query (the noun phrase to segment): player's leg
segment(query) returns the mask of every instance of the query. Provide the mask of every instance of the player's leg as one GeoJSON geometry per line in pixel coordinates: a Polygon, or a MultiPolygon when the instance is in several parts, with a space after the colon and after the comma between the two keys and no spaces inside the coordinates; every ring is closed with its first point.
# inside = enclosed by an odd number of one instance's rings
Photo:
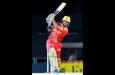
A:
{"type": "Polygon", "coordinates": [[[49,56],[51,68],[51,72],[52,72],[56,69],[59,70],[58,67],[57,55],[56,54],[55,48],[51,47],[49,51],[49,56]]]}
{"type": "Polygon", "coordinates": [[[60,59],[61,53],[61,48],[57,48],[59,49],[56,49],[56,52],[58,64],[58,69],[61,63],[61,57],[60,59]]]}
{"type": "Polygon", "coordinates": [[[49,55],[47,56],[47,69],[49,73],[49,63],[50,63],[50,71],[53,71],[53,68],[51,63],[52,63],[52,59],[51,56],[49,54],[50,52],[50,48],[53,47],[53,45],[51,39],[47,39],[47,41],[46,41],[46,47],[47,49],[46,50],[47,50],[47,54],[49,55]],[[50,62],[48,63],[48,62],[50,62]]]}
{"type": "MultiPolygon", "coordinates": [[[[61,57],[60,59],[61,55],[61,50],[62,46],[59,42],[58,44],[55,44],[56,54],[57,55],[58,67],[59,69],[59,67],[61,63],[61,57]]],[[[58,70],[58,71],[59,71],[60,70],[58,70]]]]}

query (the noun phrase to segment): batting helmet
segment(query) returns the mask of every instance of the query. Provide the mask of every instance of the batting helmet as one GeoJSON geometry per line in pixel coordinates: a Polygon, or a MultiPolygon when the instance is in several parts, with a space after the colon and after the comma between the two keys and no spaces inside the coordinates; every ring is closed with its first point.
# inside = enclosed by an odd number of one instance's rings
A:
{"type": "Polygon", "coordinates": [[[62,20],[69,22],[71,22],[71,20],[69,16],[64,16],[62,20]]]}

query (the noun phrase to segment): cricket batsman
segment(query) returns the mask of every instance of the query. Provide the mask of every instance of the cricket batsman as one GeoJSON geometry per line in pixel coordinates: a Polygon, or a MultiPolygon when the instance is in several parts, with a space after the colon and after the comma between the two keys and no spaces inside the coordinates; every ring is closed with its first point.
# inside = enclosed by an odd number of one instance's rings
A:
{"type": "Polygon", "coordinates": [[[68,27],[70,24],[71,20],[69,16],[65,16],[63,17],[61,22],[57,22],[53,19],[55,18],[54,14],[51,13],[46,19],[46,21],[48,24],[47,29],[49,33],[50,31],[50,34],[46,42],[46,46],[50,62],[50,66],[51,64],[50,69],[51,73],[59,73],[59,65],[61,62],[60,56],[61,52],[62,44],[61,43],[63,38],[67,35],[68,31],[68,27]]]}

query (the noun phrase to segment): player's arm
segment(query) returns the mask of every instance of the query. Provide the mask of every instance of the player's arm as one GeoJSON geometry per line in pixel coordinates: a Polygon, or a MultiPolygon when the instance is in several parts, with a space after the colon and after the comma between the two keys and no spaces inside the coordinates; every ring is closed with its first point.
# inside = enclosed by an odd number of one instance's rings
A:
{"type": "Polygon", "coordinates": [[[52,24],[53,22],[53,25],[56,29],[61,30],[64,28],[58,25],[57,24],[55,20],[53,18],[52,24]]]}
{"type": "Polygon", "coordinates": [[[50,33],[52,29],[52,19],[51,21],[52,17],[52,14],[48,15],[48,17],[46,19],[47,25],[48,23],[47,29],[50,33]]]}
{"type": "Polygon", "coordinates": [[[49,33],[50,31],[51,33],[52,28],[51,23],[48,23],[47,29],[49,33]]]}

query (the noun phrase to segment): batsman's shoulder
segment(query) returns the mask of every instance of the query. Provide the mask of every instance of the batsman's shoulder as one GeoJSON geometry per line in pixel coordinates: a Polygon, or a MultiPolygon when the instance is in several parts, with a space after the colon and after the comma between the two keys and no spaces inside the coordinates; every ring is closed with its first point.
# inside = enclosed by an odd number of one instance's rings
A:
{"type": "Polygon", "coordinates": [[[68,28],[66,27],[64,27],[63,30],[64,31],[68,32],[68,28]]]}

